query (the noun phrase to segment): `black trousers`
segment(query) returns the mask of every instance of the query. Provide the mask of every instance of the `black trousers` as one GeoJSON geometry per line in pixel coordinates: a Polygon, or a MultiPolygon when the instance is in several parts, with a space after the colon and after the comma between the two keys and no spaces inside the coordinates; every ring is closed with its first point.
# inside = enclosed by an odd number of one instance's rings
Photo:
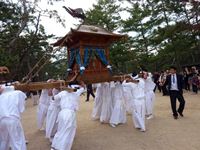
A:
{"type": "Polygon", "coordinates": [[[178,116],[178,113],[176,112],[183,113],[184,108],[185,106],[185,102],[184,98],[182,94],[182,92],[178,91],[170,90],[169,94],[170,94],[171,105],[172,111],[174,116],[178,116]],[[176,100],[177,98],[180,104],[179,105],[178,111],[176,108],[176,100]]]}
{"type": "Polygon", "coordinates": [[[194,93],[198,93],[198,89],[197,85],[192,84],[192,90],[194,93]]]}
{"type": "Polygon", "coordinates": [[[169,95],[166,85],[163,85],[162,88],[163,96],[168,95],[169,95]]]}
{"type": "Polygon", "coordinates": [[[95,97],[95,96],[93,92],[93,90],[88,90],[87,93],[87,97],[86,101],[90,101],[89,100],[90,95],[92,95],[94,99],[95,97]]]}
{"type": "Polygon", "coordinates": [[[185,80],[184,84],[185,90],[191,91],[190,90],[190,85],[187,80],[186,82],[185,80]]]}
{"type": "Polygon", "coordinates": [[[154,93],[158,87],[159,92],[161,92],[161,85],[160,87],[159,83],[155,83],[156,85],[154,89],[154,93]]]}

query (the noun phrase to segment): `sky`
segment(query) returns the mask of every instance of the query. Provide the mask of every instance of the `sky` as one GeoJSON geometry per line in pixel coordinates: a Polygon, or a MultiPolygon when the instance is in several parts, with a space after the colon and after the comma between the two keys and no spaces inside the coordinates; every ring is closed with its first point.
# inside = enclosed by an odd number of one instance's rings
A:
{"type": "Polygon", "coordinates": [[[97,3],[97,0],[66,0],[58,2],[54,2],[54,4],[52,5],[48,5],[46,0],[41,0],[40,4],[39,2],[39,7],[43,9],[56,10],[58,11],[59,16],[63,19],[65,19],[65,23],[64,23],[66,27],[64,27],[59,23],[56,22],[56,19],[52,18],[46,17],[43,16],[41,19],[41,23],[44,27],[46,32],[49,34],[53,34],[57,36],[57,37],[61,37],[68,33],[70,30],[70,28],[75,28],[75,24],[77,24],[79,23],[79,19],[74,18],[68,14],[66,10],[63,8],[61,7],[64,6],[69,7],[73,9],[77,8],[81,8],[85,11],[90,9],[91,7],[92,9],[92,5],[97,3]]]}

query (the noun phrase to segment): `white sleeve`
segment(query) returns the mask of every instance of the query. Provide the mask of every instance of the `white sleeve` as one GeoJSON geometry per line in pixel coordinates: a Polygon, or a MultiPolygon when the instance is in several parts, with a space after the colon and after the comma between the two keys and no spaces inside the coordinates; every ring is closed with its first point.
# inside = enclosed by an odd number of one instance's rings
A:
{"type": "Polygon", "coordinates": [[[138,85],[137,84],[129,82],[129,83],[124,82],[122,85],[128,87],[132,88],[130,89],[136,89],[134,88],[138,85]]]}
{"type": "Polygon", "coordinates": [[[75,92],[77,96],[78,95],[79,96],[86,90],[82,87],[75,92]]]}
{"type": "Polygon", "coordinates": [[[125,81],[123,81],[122,85],[124,86],[131,87],[132,85],[132,83],[128,83],[125,81]]]}
{"type": "Polygon", "coordinates": [[[151,80],[149,84],[151,85],[149,85],[151,90],[155,90],[154,89],[156,85],[153,81],[152,81],[151,80]]]}
{"type": "Polygon", "coordinates": [[[61,99],[62,93],[61,91],[60,93],[59,93],[54,96],[54,100],[58,100],[57,101],[61,99]]]}
{"type": "Polygon", "coordinates": [[[140,81],[141,84],[139,84],[140,87],[144,89],[145,89],[145,82],[144,81],[140,81]]]}
{"type": "Polygon", "coordinates": [[[114,88],[115,87],[115,83],[116,82],[112,81],[110,83],[110,88],[114,88]]]}
{"type": "Polygon", "coordinates": [[[26,94],[20,91],[16,94],[18,94],[18,100],[19,104],[18,102],[19,111],[20,113],[24,112],[25,108],[25,99],[27,98],[26,94]]]}

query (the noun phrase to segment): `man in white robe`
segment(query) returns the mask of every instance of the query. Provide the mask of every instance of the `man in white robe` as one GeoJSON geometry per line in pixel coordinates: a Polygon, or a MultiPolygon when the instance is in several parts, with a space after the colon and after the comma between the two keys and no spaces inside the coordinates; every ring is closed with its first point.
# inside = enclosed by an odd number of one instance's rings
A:
{"type": "Polygon", "coordinates": [[[76,111],[78,110],[79,104],[80,95],[85,91],[85,86],[82,81],[81,86],[76,92],[71,92],[63,91],[58,94],[54,96],[54,100],[60,100],[60,104],[61,110],[58,115],[58,120],[57,118],[58,124],[58,129],[53,139],[52,144],[52,148],[58,150],[71,150],[71,149],[75,135],[77,126],[76,123],[76,111]]]}
{"type": "Polygon", "coordinates": [[[40,96],[39,100],[39,104],[37,110],[37,123],[38,129],[43,130],[45,129],[43,129],[43,125],[44,125],[47,113],[51,98],[48,94],[49,90],[47,89],[43,89],[40,96]]]}
{"type": "Polygon", "coordinates": [[[112,127],[116,127],[118,124],[122,124],[126,123],[126,113],[125,102],[124,98],[123,87],[121,83],[120,82],[116,82],[114,87],[113,90],[112,98],[114,106],[112,112],[110,120],[110,124],[112,127]]]}
{"type": "Polygon", "coordinates": [[[12,150],[26,150],[26,145],[25,141],[24,132],[20,121],[21,117],[21,113],[24,111],[25,107],[25,102],[26,96],[23,92],[15,90],[14,91],[14,87],[10,87],[0,86],[0,150],[9,150],[10,146],[12,150]]]}
{"type": "Polygon", "coordinates": [[[138,75],[134,74],[133,75],[133,81],[129,80],[129,83],[125,83],[123,84],[129,85],[132,89],[132,98],[133,96],[132,104],[133,108],[132,117],[135,127],[135,128],[140,129],[141,132],[145,132],[146,131],[145,124],[145,95],[144,90],[145,86],[144,79],[142,78],[138,78],[138,75]],[[137,80],[138,80],[138,83],[134,82],[137,80]]]}
{"type": "MultiPolygon", "coordinates": [[[[58,127],[57,121],[56,123],[58,115],[61,109],[60,108],[60,101],[56,100],[53,100],[51,96],[50,104],[48,108],[46,120],[46,139],[47,137],[50,141],[51,143],[52,141],[53,138],[52,138],[55,134],[57,130],[57,125],[58,127]]],[[[59,92],[60,91],[54,88],[51,92],[52,92],[52,96],[54,96],[58,94],[59,92]]]]}
{"type": "Polygon", "coordinates": [[[102,108],[102,103],[103,103],[102,99],[102,95],[103,87],[101,83],[96,85],[98,86],[97,87],[95,95],[97,95],[95,97],[93,110],[92,113],[92,118],[93,120],[97,120],[100,119],[101,112],[102,108]]]}
{"type": "Polygon", "coordinates": [[[31,100],[33,101],[33,106],[38,105],[39,96],[39,92],[37,91],[30,91],[31,100]]]}
{"type": "Polygon", "coordinates": [[[153,117],[153,109],[154,105],[155,97],[154,89],[156,85],[155,84],[152,79],[149,73],[148,72],[144,72],[145,89],[145,99],[146,111],[146,115],[147,119],[152,119],[153,117]]]}
{"type": "MultiPolygon", "coordinates": [[[[49,89],[43,89],[40,96],[39,100],[39,104],[37,110],[37,123],[38,129],[43,130],[44,130],[45,118],[46,120],[47,113],[51,98],[51,96],[49,96],[49,90],[50,90],[52,89],[47,90],[49,89]]],[[[46,82],[53,82],[56,80],[50,79],[46,82]]]]}
{"type": "Polygon", "coordinates": [[[110,83],[106,82],[107,83],[102,83],[102,89],[103,87],[102,94],[102,108],[100,118],[100,122],[103,123],[109,123],[113,107],[112,99],[111,94],[112,96],[111,92],[112,93],[110,85],[110,83]]]}

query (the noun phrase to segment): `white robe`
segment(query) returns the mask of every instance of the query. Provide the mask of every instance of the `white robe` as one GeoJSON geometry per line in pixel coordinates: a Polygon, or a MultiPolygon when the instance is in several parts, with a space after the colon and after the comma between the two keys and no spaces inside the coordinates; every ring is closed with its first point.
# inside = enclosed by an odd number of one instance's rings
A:
{"type": "MultiPolygon", "coordinates": [[[[56,121],[59,113],[61,109],[59,103],[61,102],[57,100],[50,100],[50,104],[48,108],[46,120],[46,138],[49,138],[51,141],[51,137],[54,136],[57,130],[58,125],[56,121]]],[[[53,90],[53,95],[54,97],[57,93],[58,95],[58,90],[54,89],[53,90]]]]}
{"type": "Polygon", "coordinates": [[[10,92],[5,92],[0,95],[0,150],[9,150],[9,148],[10,146],[12,150],[26,150],[26,147],[24,133],[20,120],[21,113],[23,112],[25,108],[24,108],[26,96],[23,92],[19,91],[8,91],[10,92]]]}
{"type": "Polygon", "coordinates": [[[38,104],[39,96],[38,94],[34,95],[33,94],[32,92],[31,94],[31,98],[33,102],[33,105],[37,105],[38,104]]]}
{"type": "Polygon", "coordinates": [[[48,96],[48,91],[47,89],[43,89],[41,93],[41,95],[39,99],[39,104],[37,110],[37,125],[39,129],[42,129],[43,125],[44,125],[48,109],[51,97],[50,99],[50,96],[48,96]]]}
{"type": "Polygon", "coordinates": [[[102,102],[102,95],[103,87],[100,83],[99,85],[98,83],[95,96],[94,105],[92,113],[92,119],[95,120],[100,119],[101,112],[103,100],[102,102]]]}
{"type": "Polygon", "coordinates": [[[115,84],[117,84],[113,81],[111,81],[109,87],[110,87],[111,97],[112,102],[111,100],[112,106],[112,108],[114,108],[116,100],[113,98],[115,95],[115,84]]]}
{"type": "Polygon", "coordinates": [[[115,85],[115,86],[112,97],[114,104],[114,108],[113,108],[110,120],[110,124],[118,125],[118,124],[122,123],[126,123],[126,113],[125,102],[123,92],[123,88],[122,84],[117,82],[115,85]]]}
{"type": "Polygon", "coordinates": [[[105,123],[109,123],[113,107],[111,95],[111,90],[110,83],[103,83],[102,86],[103,90],[102,91],[102,99],[103,103],[102,104],[102,108],[100,118],[100,122],[105,123]]]}
{"type": "Polygon", "coordinates": [[[76,92],[68,93],[67,91],[63,91],[56,95],[55,95],[54,99],[56,100],[60,100],[61,111],[59,113],[57,121],[58,121],[58,129],[56,133],[52,142],[52,147],[58,150],[71,150],[76,131],[77,124],[76,123],[76,111],[78,110],[79,100],[80,95],[85,91],[83,90],[85,89],[81,88],[76,92]]]}
{"type": "Polygon", "coordinates": [[[132,99],[133,99],[132,95],[131,91],[132,93],[131,88],[131,87],[125,85],[127,84],[122,84],[123,86],[124,95],[125,103],[126,110],[128,114],[132,114],[132,99]]]}
{"type": "Polygon", "coordinates": [[[155,86],[155,84],[149,76],[145,81],[145,94],[146,100],[145,98],[146,111],[146,115],[151,115],[153,114],[153,110],[155,98],[155,94],[153,90],[154,90],[155,86]]]}
{"type": "Polygon", "coordinates": [[[146,130],[145,125],[145,94],[144,92],[145,84],[143,79],[139,78],[139,83],[135,84],[137,83],[125,83],[125,84],[130,86],[132,89],[132,98],[133,96],[132,105],[132,116],[133,122],[135,126],[135,128],[138,128],[143,130],[144,131],[146,130]]]}

